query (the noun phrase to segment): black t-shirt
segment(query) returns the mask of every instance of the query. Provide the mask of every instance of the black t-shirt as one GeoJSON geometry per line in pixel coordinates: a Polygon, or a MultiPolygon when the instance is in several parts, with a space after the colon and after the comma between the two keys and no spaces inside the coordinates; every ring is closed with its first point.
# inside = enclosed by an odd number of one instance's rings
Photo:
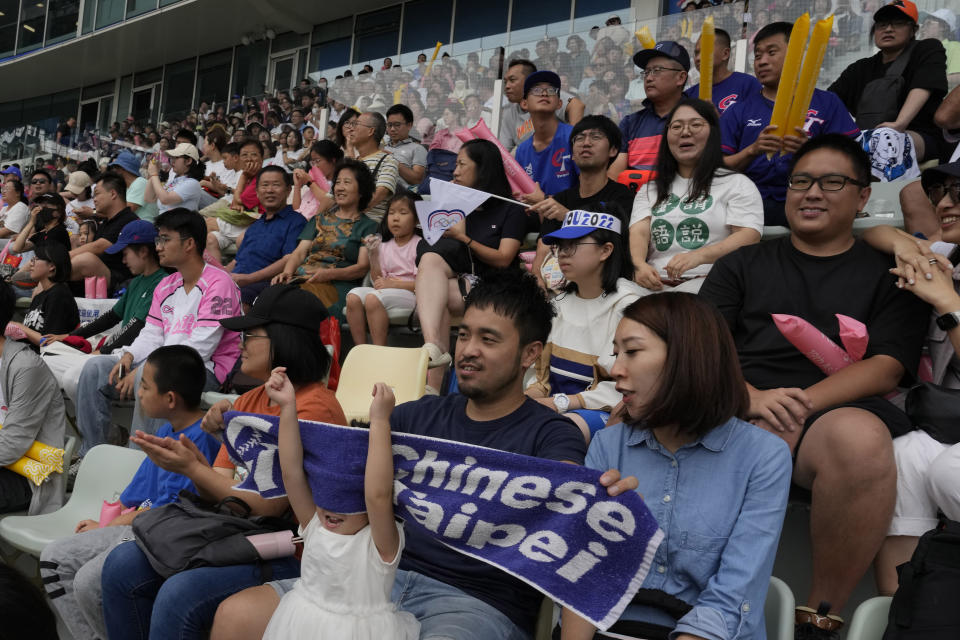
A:
{"type": "Polygon", "coordinates": [[[64,283],[55,283],[52,287],[36,295],[33,299],[24,319],[24,325],[43,334],[51,333],[58,334],[71,333],[79,324],[80,320],[77,304],[68,285],[64,283]]]}
{"type": "MultiPolygon", "coordinates": [[[[553,196],[556,201],[569,210],[599,211],[602,209],[609,213],[616,213],[621,221],[623,230],[627,230],[635,193],[625,185],[608,178],[606,185],[598,192],[585,198],[580,197],[579,185],[572,187],[553,196]]],[[[562,220],[545,219],[541,222],[540,231],[540,236],[559,230],[562,226],[562,220]]]]}
{"type": "MultiPolygon", "coordinates": [[[[940,41],[933,39],[917,40],[903,74],[905,82],[897,101],[902,106],[910,90],[917,88],[929,90],[931,95],[915,117],[908,126],[910,130],[927,133],[939,138],[942,134],[940,129],[933,121],[934,114],[947,92],[946,63],[946,52],[940,41]]],[[[867,83],[883,77],[887,69],[893,62],[883,64],[881,51],[876,55],[858,60],[847,67],[828,90],[838,95],[856,120],[859,99],[867,83]]]]}
{"type": "Polygon", "coordinates": [[[467,217],[465,223],[467,235],[475,242],[494,248],[498,248],[502,238],[512,238],[522,242],[525,234],[526,224],[526,214],[520,206],[491,198],[467,217]]]}
{"type": "MultiPolygon", "coordinates": [[[[417,401],[398,405],[391,416],[391,429],[398,432],[416,434],[482,446],[524,455],[582,464],[586,453],[586,447],[582,434],[572,422],[531,399],[527,399],[521,407],[506,417],[497,420],[482,422],[473,421],[466,416],[467,397],[456,394],[442,397],[426,396],[417,401]]],[[[455,587],[489,604],[508,617],[521,629],[532,632],[543,595],[518,579],[495,567],[455,551],[436,540],[409,529],[406,533],[406,543],[399,565],[401,569],[415,571],[455,587]]]]}
{"type": "Polygon", "coordinates": [[[47,231],[40,230],[34,233],[29,237],[29,241],[36,247],[46,243],[56,243],[61,245],[70,250],[71,246],[68,232],[64,224],[59,224],[47,231]]]}
{"type": "Polygon", "coordinates": [[[864,359],[880,354],[891,356],[902,364],[908,377],[916,373],[930,314],[930,307],[908,291],[898,289],[888,269],[894,265],[892,258],[873,249],[861,240],[856,240],[852,248],[842,254],[826,257],[811,256],[796,249],[788,236],[741,248],[714,263],[699,294],[714,303],[724,316],[731,328],[746,381],[759,389],[786,387],[806,388],[824,379],[826,375],[779,332],[770,314],[795,315],[807,321],[840,346],[837,314],[848,316],[866,324],[869,334],[869,342],[864,359]]]}
{"type": "MultiPolygon", "coordinates": [[[[127,224],[140,218],[129,208],[125,208],[112,218],[103,222],[98,229],[94,240],[107,239],[112,244],[116,243],[123,228],[127,224]]],[[[115,287],[125,280],[129,279],[132,275],[128,268],[123,264],[121,251],[115,254],[102,253],[99,257],[115,276],[111,282],[111,287],[115,287]]]]}

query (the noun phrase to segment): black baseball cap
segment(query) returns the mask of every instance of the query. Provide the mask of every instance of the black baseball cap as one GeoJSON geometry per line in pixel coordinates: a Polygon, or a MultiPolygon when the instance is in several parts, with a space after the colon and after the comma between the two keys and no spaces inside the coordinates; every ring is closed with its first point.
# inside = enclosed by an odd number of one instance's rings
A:
{"type": "Polygon", "coordinates": [[[932,185],[942,182],[943,178],[948,176],[960,178],[960,161],[944,164],[924,170],[921,175],[921,183],[924,190],[926,190],[932,185]]]}
{"type": "Polygon", "coordinates": [[[313,331],[319,331],[321,323],[329,316],[327,309],[317,297],[295,285],[284,284],[270,286],[263,290],[255,300],[249,312],[244,315],[220,320],[221,325],[228,330],[239,331],[274,323],[290,325],[313,331]]]}
{"type": "Polygon", "coordinates": [[[650,60],[656,57],[666,57],[675,61],[681,65],[685,71],[689,71],[690,67],[690,59],[689,54],[683,46],[673,41],[662,41],[657,43],[652,49],[641,50],[633,56],[633,61],[636,66],[643,69],[650,60]]]}
{"type": "Polygon", "coordinates": [[[527,76],[524,83],[524,96],[528,95],[529,91],[537,84],[543,83],[547,83],[559,90],[561,87],[561,81],[559,75],[551,71],[544,70],[533,73],[527,76]]]}

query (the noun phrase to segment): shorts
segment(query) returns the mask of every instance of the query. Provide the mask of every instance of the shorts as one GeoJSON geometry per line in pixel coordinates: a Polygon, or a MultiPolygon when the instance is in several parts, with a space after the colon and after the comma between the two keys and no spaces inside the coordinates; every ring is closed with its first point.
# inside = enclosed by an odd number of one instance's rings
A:
{"type": "Polygon", "coordinates": [[[897,496],[893,515],[887,535],[919,537],[936,526],[938,521],[937,513],[940,509],[951,519],[960,518],[960,483],[956,482],[960,474],[960,445],[949,445],[938,442],[922,430],[915,430],[894,440],[894,452],[897,468],[897,496]]]}
{"type": "Polygon", "coordinates": [[[482,263],[472,259],[471,251],[462,242],[448,238],[441,238],[432,246],[424,242],[419,242],[417,249],[416,262],[418,266],[422,257],[425,253],[435,253],[441,256],[455,274],[472,273],[477,274],[476,268],[480,267],[482,263]]]}
{"type": "Polygon", "coordinates": [[[405,289],[391,288],[382,289],[378,290],[371,287],[358,287],[348,291],[348,296],[353,295],[359,297],[361,302],[365,302],[367,296],[372,295],[379,299],[387,312],[395,310],[408,312],[412,312],[415,307],[416,301],[414,292],[405,289]]]}
{"type": "Polygon", "coordinates": [[[925,158],[918,158],[918,162],[925,162],[929,160],[937,160],[942,163],[947,161],[951,155],[953,150],[953,145],[947,142],[942,134],[935,135],[927,132],[913,131],[923,139],[925,148],[925,158]]]}
{"type": "Polygon", "coordinates": [[[871,396],[827,408],[810,415],[805,422],[801,436],[794,451],[794,457],[801,446],[804,436],[814,422],[827,413],[840,408],[855,408],[864,410],[873,414],[885,424],[892,437],[896,438],[914,430],[911,422],[907,415],[899,408],[881,396],[871,396]]]}
{"type": "Polygon", "coordinates": [[[598,431],[604,428],[610,416],[609,412],[598,410],[576,409],[568,412],[580,416],[585,422],[589,428],[591,437],[598,431]]]}
{"type": "Polygon", "coordinates": [[[218,230],[212,232],[217,239],[218,245],[221,251],[235,244],[238,239],[248,227],[234,225],[221,219],[217,219],[218,230]]]}

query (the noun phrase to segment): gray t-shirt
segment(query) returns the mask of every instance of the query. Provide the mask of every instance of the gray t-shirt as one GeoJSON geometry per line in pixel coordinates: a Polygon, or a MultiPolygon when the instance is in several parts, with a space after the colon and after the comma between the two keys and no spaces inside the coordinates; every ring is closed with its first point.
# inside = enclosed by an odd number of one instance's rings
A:
{"type": "MultiPolygon", "coordinates": [[[[391,153],[396,159],[398,163],[410,168],[417,166],[427,167],[427,152],[426,148],[411,137],[408,137],[398,142],[395,146],[392,142],[383,147],[384,151],[391,153]]],[[[398,173],[397,183],[400,188],[405,188],[416,187],[419,185],[409,185],[398,173]]]]}

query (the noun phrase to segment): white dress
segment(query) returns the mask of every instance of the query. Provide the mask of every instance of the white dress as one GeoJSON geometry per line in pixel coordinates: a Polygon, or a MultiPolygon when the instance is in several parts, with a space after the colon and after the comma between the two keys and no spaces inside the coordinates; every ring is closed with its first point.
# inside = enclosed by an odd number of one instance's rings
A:
{"type": "Polygon", "coordinates": [[[315,640],[326,639],[349,640],[418,640],[420,625],[411,613],[397,611],[390,598],[397,566],[404,544],[403,527],[397,523],[400,540],[398,552],[392,563],[384,563],[376,548],[369,525],[354,535],[341,535],[324,529],[315,513],[303,533],[305,544],[301,567],[301,576],[291,591],[284,595],[263,636],[263,640],[315,640]]]}

